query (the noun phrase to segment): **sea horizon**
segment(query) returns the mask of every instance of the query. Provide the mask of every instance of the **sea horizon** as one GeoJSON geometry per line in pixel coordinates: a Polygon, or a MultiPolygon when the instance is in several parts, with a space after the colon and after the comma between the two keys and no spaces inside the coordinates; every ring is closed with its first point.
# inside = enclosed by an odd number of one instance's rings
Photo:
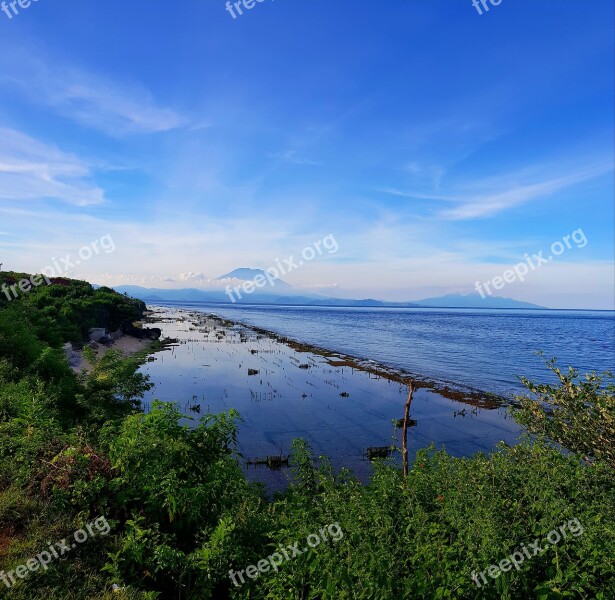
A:
{"type": "Polygon", "coordinates": [[[440,382],[446,385],[512,397],[525,390],[518,377],[524,376],[537,380],[548,375],[544,360],[536,355],[542,351],[547,359],[555,356],[564,367],[573,366],[584,372],[615,370],[615,311],[572,310],[431,308],[290,306],[176,302],[149,304],[201,309],[332,351],[340,351],[359,359],[374,360],[390,368],[440,382]],[[427,320],[413,321],[412,315],[426,315],[427,320]],[[387,316],[396,315],[398,319],[392,324],[387,316]],[[456,319],[449,321],[446,315],[458,315],[456,319]],[[504,319],[488,318],[503,315],[504,319]]]}

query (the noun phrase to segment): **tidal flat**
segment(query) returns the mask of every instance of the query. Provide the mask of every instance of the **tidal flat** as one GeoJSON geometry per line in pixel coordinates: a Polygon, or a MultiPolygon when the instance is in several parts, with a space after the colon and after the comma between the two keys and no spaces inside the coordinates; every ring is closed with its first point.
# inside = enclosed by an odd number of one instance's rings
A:
{"type": "MultiPolygon", "coordinates": [[[[202,415],[236,409],[242,417],[238,424],[238,448],[245,471],[250,479],[264,482],[271,491],[285,487],[290,474],[286,462],[293,438],[306,438],[316,455],[327,455],[336,471],[345,466],[365,482],[371,473],[371,464],[367,456],[369,448],[400,448],[401,432],[397,422],[403,416],[408,390],[403,374],[379,368],[374,364],[281,338],[274,334],[208,313],[165,307],[152,307],[148,320],[161,328],[166,345],[142,366],[141,371],[150,377],[154,387],[144,398],[143,407],[147,412],[155,399],[177,403],[181,411],[197,420],[202,415]]],[[[446,393],[427,383],[417,382],[410,415],[416,424],[408,430],[408,445],[411,459],[415,451],[433,443],[456,456],[469,456],[480,451],[489,452],[498,442],[515,443],[520,430],[507,414],[506,408],[487,396],[481,398],[479,394],[446,393]]],[[[391,460],[399,460],[399,452],[392,450],[391,460]]]]}

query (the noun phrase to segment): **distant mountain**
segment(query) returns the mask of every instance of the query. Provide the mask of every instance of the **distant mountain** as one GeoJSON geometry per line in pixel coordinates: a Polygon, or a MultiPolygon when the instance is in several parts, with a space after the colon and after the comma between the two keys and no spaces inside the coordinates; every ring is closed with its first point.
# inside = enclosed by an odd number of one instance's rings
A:
{"type": "MultiPolygon", "coordinates": [[[[371,299],[355,300],[283,293],[277,294],[260,291],[249,294],[242,293],[240,298],[237,293],[233,295],[236,303],[243,304],[299,305],[308,306],[381,307],[385,306],[406,307],[418,307],[413,303],[396,303],[380,301],[371,299]]],[[[205,291],[192,288],[182,289],[155,289],[129,285],[122,285],[114,288],[117,292],[149,302],[193,302],[232,303],[233,301],[225,291],[205,291]]],[[[276,283],[274,290],[278,287],[276,283]]]]}
{"type": "Polygon", "coordinates": [[[504,309],[543,309],[544,307],[530,303],[502,297],[490,296],[486,295],[484,298],[478,294],[470,294],[466,295],[454,294],[450,294],[444,296],[419,300],[415,303],[423,307],[444,308],[481,308],[504,309]]]}
{"type": "Polygon", "coordinates": [[[264,277],[266,281],[265,285],[255,291],[261,291],[265,289],[274,287],[279,290],[289,292],[295,289],[292,286],[279,278],[275,278],[260,269],[246,268],[239,268],[217,278],[216,281],[221,281],[231,279],[243,281],[252,281],[257,277],[264,277]]]}
{"type": "Polygon", "coordinates": [[[249,294],[242,289],[234,289],[237,284],[231,286],[232,297],[221,288],[226,287],[225,279],[244,282],[251,281],[260,275],[267,276],[263,270],[246,268],[233,271],[218,278],[220,290],[201,290],[193,288],[179,289],[153,289],[129,285],[117,286],[114,290],[148,302],[199,302],[284,305],[356,307],[428,308],[479,308],[502,309],[540,309],[545,307],[508,298],[489,296],[483,298],[477,294],[462,295],[454,294],[412,302],[392,302],[373,299],[354,299],[334,298],[312,294],[306,294],[280,279],[275,279],[275,285],[266,284],[249,294]]]}
{"type": "Polygon", "coordinates": [[[117,292],[124,294],[146,301],[197,301],[222,302],[229,301],[229,298],[224,291],[205,291],[192,288],[182,289],[165,289],[147,288],[131,285],[121,285],[114,288],[117,292]]]}

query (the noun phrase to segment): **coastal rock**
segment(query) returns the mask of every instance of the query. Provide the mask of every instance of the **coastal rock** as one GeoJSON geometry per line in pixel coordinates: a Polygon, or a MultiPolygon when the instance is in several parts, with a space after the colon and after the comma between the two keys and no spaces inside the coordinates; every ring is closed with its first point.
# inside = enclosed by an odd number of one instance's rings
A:
{"type": "Polygon", "coordinates": [[[162,333],[161,328],[139,328],[135,327],[131,324],[123,326],[123,333],[139,339],[144,339],[157,340],[161,337],[162,333]]]}
{"type": "Polygon", "coordinates": [[[101,338],[102,338],[107,335],[107,330],[104,328],[91,328],[88,333],[89,339],[91,341],[96,342],[100,342],[101,338]]]}
{"type": "Polygon", "coordinates": [[[70,366],[73,367],[78,365],[80,361],[79,355],[75,352],[71,343],[67,342],[63,347],[64,354],[70,366]]]}

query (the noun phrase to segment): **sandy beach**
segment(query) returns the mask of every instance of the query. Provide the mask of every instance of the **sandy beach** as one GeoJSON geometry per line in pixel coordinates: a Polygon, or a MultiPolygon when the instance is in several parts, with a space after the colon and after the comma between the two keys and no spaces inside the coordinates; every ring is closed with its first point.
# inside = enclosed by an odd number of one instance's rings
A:
{"type": "MultiPolygon", "coordinates": [[[[128,335],[124,335],[116,340],[110,345],[96,344],[92,349],[96,358],[100,358],[112,349],[120,352],[126,357],[130,357],[147,349],[151,344],[151,340],[141,339],[128,335]]],[[[73,361],[71,367],[75,373],[90,373],[92,369],[92,365],[84,356],[83,350],[72,350],[73,361]]]]}

